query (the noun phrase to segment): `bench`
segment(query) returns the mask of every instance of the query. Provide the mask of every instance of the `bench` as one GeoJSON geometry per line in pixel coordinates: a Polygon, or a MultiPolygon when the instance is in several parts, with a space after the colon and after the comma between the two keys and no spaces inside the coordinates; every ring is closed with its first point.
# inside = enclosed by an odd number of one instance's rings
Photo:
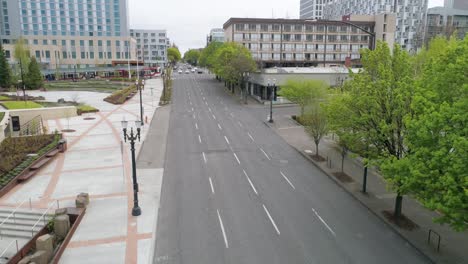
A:
{"type": "Polygon", "coordinates": [[[28,172],[24,174],[19,177],[18,177],[17,181],[20,182],[21,182],[25,181],[34,176],[37,172],[38,171],[34,170],[30,171],[32,170],[28,171],[28,172]]]}
{"type": "Polygon", "coordinates": [[[46,157],[53,157],[59,153],[59,151],[60,150],[56,149],[52,151],[47,154],[46,157]]]}
{"type": "Polygon", "coordinates": [[[32,166],[31,165],[30,170],[36,170],[40,168],[51,160],[51,158],[45,158],[43,159],[32,166]]]}

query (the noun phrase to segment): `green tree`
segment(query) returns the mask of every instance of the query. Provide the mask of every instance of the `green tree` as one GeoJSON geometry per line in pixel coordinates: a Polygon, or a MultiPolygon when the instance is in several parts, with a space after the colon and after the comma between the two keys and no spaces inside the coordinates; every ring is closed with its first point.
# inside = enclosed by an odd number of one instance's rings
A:
{"type": "Polygon", "coordinates": [[[407,137],[405,143],[411,151],[404,159],[399,160],[387,169],[396,174],[412,174],[412,184],[415,188],[415,196],[428,208],[443,213],[436,221],[442,223],[447,223],[456,230],[461,231],[467,230],[468,226],[468,76],[468,36],[463,40],[451,40],[444,45],[430,45],[428,52],[435,54],[425,65],[422,76],[418,83],[415,93],[415,98],[412,104],[413,113],[407,116],[405,121],[408,128],[407,137]]]}
{"type": "Polygon", "coordinates": [[[198,65],[199,58],[200,56],[200,51],[196,49],[191,49],[186,52],[185,53],[183,59],[190,64],[196,66],[198,65]]]}
{"type": "Polygon", "coordinates": [[[316,148],[316,158],[320,157],[319,152],[319,144],[322,138],[328,133],[328,129],[327,118],[325,113],[320,105],[320,103],[316,102],[308,108],[307,112],[301,118],[302,122],[305,127],[305,131],[313,138],[316,148]]]}
{"type": "Polygon", "coordinates": [[[17,72],[19,78],[17,79],[22,79],[21,72],[22,71],[24,76],[27,72],[30,61],[30,51],[23,38],[19,38],[16,42],[14,48],[14,57],[15,59],[18,63],[19,70],[17,72]]]}
{"type": "Polygon", "coordinates": [[[5,55],[5,52],[0,42],[0,88],[8,88],[10,87],[12,83],[12,79],[11,70],[8,62],[5,55]]]}
{"type": "Polygon", "coordinates": [[[227,42],[220,47],[216,50],[215,59],[214,72],[228,83],[232,85],[241,83],[243,78],[243,73],[248,72],[253,72],[256,68],[256,63],[252,58],[251,54],[249,50],[243,46],[237,43],[233,42],[227,42]]]}
{"type": "Polygon", "coordinates": [[[211,70],[211,71],[215,71],[214,70],[216,59],[216,53],[219,48],[223,45],[223,43],[214,41],[215,42],[211,42],[208,46],[203,49],[200,55],[199,60],[199,65],[203,67],[205,67],[211,70]]]}
{"type": "Polygon", "coordinates": [[[43,83],[43,78],[42,74],[40,70],[40,66],[35,57],[32,57],[30,63],[29,62],[28,72],[25,76],[25,84],[28,89],[38,89],[42,87],[43,83]]]}
{"type": "Polygon", "coordinates": [[[378,41],[376,49],[372,51],[367,49],[362,51],[362,60],[363,70],[356,74],[351,74],[352,79],[344,85],[345,93],[340,100],[343,105],[340,112],[335,112],[331,117],[332,126],[346,136],[347,134],[351,138],[357,138],[359,143],[363,143],[365,149],[373,149],[371,160],[381,166],[383,175],[397,194],[394,214],[397,219],[401,216],[402,203],[403,195],[412,192],[409,182],[410,174],[396,173],[391,169],[397,161],[403,158],[408,153],[408,149],[404,142],[406,131],[406,126],[404,122],[404,117],[411,113],[410,105],[412,101],[414,92],[414,74],[408,53],[395,44],[392,54],[386,43],[378,41]]]}
{"type": "Polygon", "coordinates": [[[325,82],[318,80],[294,79],[288,79],[284,85],[282,85],[280,90],[278,94],[286,98],[290,101],[299,105],[301,109],[301,116],[305,115],[305,110],[306,106],[310,104],[312,100],[319,98],[324,98],[327,93],[327,85],[325,82]]]}
{"type": "Polygon", "coordinates": [[[173,46],[167,49],[168,60],[170,61],[170,63],[174,65],[175,64],[179,61],[181,60],[181,54],[179,50],[176,46],[173,46]]]}

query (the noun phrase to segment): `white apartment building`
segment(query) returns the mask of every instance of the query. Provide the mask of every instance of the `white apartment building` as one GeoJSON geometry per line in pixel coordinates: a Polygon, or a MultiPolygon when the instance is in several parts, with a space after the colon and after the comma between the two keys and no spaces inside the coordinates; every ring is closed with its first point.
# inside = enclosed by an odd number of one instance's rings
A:
{"type": "Polygon", "coordinates": [[[224,30],[221,28],[213,28],[215,29],[211,29],[209,34],[207,37],[207,45],[212,42],[224,42],[224,30]]]}
{"type": "Polygon", "coordinates": [[[300,3],[300,19],[319,19],[323,17],[323,8],[324,4],[332,0],[301,0],[300,3]]]}
{"type": "Polygon", "coordinates": [[[393,37],[395,26],[395,20],[394,15],[383,14],[374,16],[362,16],[341,21],[320,20],[314,21],[298,19],[272,19],[250,18],[230,18],[223,26],[225,34],[225,40],[237,42],[249,49],[253,57],[261,67],[278,67],[330,65],[348,64],[360,65],[360,48],[372,48],[374,40],[372,35],[376,35],[376,40],[383,40],[388,36],[393,37]]]}
{"type": "Polygon", "coordinates": [[[342,16],[347,15],[371,15],[387,13],[396,13],[396,24],[395,43],[409,51],[416,51],[422,44],[423,40],[425,16],[426,16],[428,0],[332,0],[325,4],[323,10],[323,17],[326,19],[341,19],[342,16]]]}
{"type": "Polygon", "coordinates": [[[158,66],[163,67],[167,62],[167,42],[168,42],[166,30],[154,30],[134,29],[130,29],[130,36],[136,40],[137,46],[137,56],[139,61],[143,61],[145,66],[149,66],[156,67],[158,66]]]}

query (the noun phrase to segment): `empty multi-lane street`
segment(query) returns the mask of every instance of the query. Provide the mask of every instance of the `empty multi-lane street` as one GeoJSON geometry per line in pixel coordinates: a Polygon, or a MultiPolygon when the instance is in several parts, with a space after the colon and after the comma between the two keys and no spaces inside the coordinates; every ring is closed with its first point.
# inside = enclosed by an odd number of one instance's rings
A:
{"type": "Polygon", "coordinates": [[[192,264],[251,263],[410,263],[427,263],[428,261],[393,231],[287,144],[264,123],[268,113],[261,108],[242,105],[232,96],[211,75],[175,74],[173,100],[167,147],[165,170],[156,239],[156,249],[154,263],[188,263],[192,264]]]}

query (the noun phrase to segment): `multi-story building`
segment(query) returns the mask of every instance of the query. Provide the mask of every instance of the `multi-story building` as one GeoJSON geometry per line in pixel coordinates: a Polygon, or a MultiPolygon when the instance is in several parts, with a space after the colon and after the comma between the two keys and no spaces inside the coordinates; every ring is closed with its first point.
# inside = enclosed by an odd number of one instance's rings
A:
{"type": "Polygon", "coordinates": [[[214,28],[216,29],[211,29],[209,34],[207,37],[207,45],[212,42],[224,42],[224,30],[221,28],[214,28]]]}
{"type": "Polygon", "coordinates": [[[463,39],[468,32],[468,8],[465,10],[443,7],[435,7],[433,8],[429,8],[427,13],[426,32],[424,39],[426,44],[433,38],[436,36],[442,36],[449,37],[455,34],[460,38],[463,39]]]}
{"type": "Polygon", "coordinates": [[[135,58],[135,48],[129,34],[126,0],[95,0],[91,1],[75,0],[60,1],[56,0],[1,0],[0,19],[0,39],[12,64],[16,63],[13,57],[14,44],[19,38],[23,38],[31,51],[31,55],[36,57],[43,64],[44,68],[49,70],[58,68],[67,69],[77,68],[86,69],[101,66],[110,66],[119,62],[135,58]]]}
{"type": "Polygon", "coordinates": [[[468,10],[468,1],[464,0],[444,0],[444,6],[445,8],[454,9],[464,10],[468,10]]]}
{"type": "Polygon", "coordinates": [[[323,8],[324,4],[332,0],[301,0],[300,3],[300,19],[319,19],[323,17],[323,8]]]}
{"type": "Polygon", "coordinates": [[[134,29],[130,29],[130,36],[136,39],[137,47],[137,52],[138,60],[144,62],[144,65],[151,66],[159,66],[163,67],[167,62],[167,35],[166,30],[154,30],[134,29]]]}
{"type": "Polygon", "coordinates": [[[396,13],[396,26],[395,43],[410,51],[414,51],[422,45],[422,42],[425,16],[427,8],[427,0],[332,0],[325,4],[323,10],[323,17],[326,19],[339,19],[345,15],[371,15],[387,13],[396,13]]]}
{"type": "Polygon", "coordinates": [[[351,20],[336,21],[320,20],[315,21],[296,19],[269,19],[247,18],[231,18],[223,25],[226,41],[232,41],[242,44],[251,51],[253,57],[261,67],[282,66],[311,66],[321,64],[325,65],[348,64],[352,62],[359,64],[360,55],[359,51],[363,48],[372,48],[375,39],[371,36],[375,34],[377,40],[381,40],[393,34],[395,27],[395,19],[394,15],[383,14],[376,16],[362,17],[355,21],[351,20]]]}

